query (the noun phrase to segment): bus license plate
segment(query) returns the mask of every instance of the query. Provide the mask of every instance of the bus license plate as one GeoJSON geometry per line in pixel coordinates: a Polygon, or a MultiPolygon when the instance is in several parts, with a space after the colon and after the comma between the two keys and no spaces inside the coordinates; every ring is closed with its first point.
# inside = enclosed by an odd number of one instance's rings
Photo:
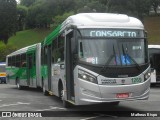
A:
{"type": "Polygon", "coordinates": [[[115,96],[118,98],[128,98],[129,97],[129,93],[119,93],[115,96]]]}

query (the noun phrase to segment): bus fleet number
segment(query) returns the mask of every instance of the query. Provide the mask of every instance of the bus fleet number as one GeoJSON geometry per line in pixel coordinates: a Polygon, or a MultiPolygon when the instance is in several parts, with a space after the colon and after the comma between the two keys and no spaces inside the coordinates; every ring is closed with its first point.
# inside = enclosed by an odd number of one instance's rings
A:
{"type": "Polygon", "coordinates": [[[142,82],[142,79],[137,77],[138,78],[133,78],[131,79],[133,84],[140,83],[142,82]]]}

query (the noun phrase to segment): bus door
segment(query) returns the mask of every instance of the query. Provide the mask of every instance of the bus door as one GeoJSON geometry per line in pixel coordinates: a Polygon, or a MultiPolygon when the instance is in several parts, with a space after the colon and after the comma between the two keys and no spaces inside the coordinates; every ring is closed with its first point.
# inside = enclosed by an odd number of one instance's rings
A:
{"type": "Polygon", "coordinates": [[[27,57],[27,74],[28,86],[33,86],[33,83],[34,71],[35,59],[34,61],[35,57],[34,59],[34,54],[32,53],[30,54],[28,54],[27,57]]]}
{"type": "Polygon", "coordinates": [[[74,87],[74,75],[73,77],[74,73],[73,64],[73,59],[72,46],[72,42],[71,42],[73,39],[73,31],[71,31],[67,33],[66,38],[66,53],[65,60],[65,64],[66,68],[65,66],[66,76],[66,87],[67,95],[67,99],[73,101],[75,100],[74,87]]]}
{"type": "Polygon", "coordinates": [[[51,51],[51,45],[49,45],[47,49],[47,59],[48,73],[48,90],[50,91],[52,86],[51,77],[51,53],[52,49],[51,51]]]}
{"type": "Polygon", "coordinates": [[[156,82],[160,82],[160,54],[153,54],[153,60],[154,58],[153,62],[155,62],[153,64],[156,71],[156,82]]]}

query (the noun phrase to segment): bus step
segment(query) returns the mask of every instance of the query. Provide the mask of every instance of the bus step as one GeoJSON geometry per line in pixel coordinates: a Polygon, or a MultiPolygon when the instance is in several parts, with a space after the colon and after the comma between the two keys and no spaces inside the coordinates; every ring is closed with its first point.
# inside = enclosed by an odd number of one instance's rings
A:
{"type": "Polygon", "coordinates": [[[69,103],[74,104],[75,104],[75,102],[71,100],[67,100],[69,103]]]}

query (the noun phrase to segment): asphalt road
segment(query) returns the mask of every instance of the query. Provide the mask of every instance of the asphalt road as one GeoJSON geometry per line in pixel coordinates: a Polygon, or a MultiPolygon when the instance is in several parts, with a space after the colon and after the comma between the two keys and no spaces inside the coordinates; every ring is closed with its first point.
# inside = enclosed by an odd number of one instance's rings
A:
{"type": "Polygon", "coordinates": [[[133,101],[128,101],[122,102],[117,106],[113,106],[106,104],[82,106],[75,106],[71,108],[67,109],[62,106],[62,103],[59,98],[58,98],[54,96],[44,96],[40,90],[32,88],[27,89],[23,90],[19,90],[13,85],[4,84],[0,84],[0,111],[2,112],[6,111],[8,112],[13,111],[17,111],[20,113],[18,118],[15,115],[15,118],[1,117],[0,120],[13,120],[11,119],[18,120],[49,120],[94,120],[98,119],[107,120],[113,119],[124,120],[124,119],[137,120],[141,119],[142,120],[151,120],[160,119],[160,117],[155,117],[157,116],[156,115],[160,116],[160,86],[152,87],[151,89],[150,96],[149,100],[133,101]],[[31,113],[37,112],[41,113],[36,115],[38,116],[39,115],[48,114],[52,116],[57,116],[55,117],[31,118],[20,118],[21,116],[26,114],[28,115],[29,114],[24,112],[27,111],[31,111],[31,113]],[[139,117],[131,117],[132,110],[137,112],[133,112],[132,116],[138,115],[139,117]],[[149,115],[151,117],[140,117],[141,116],[145,116],[149,115]],[[39,111],[44,111],[44,113],[42,113],[39,111]]]}

